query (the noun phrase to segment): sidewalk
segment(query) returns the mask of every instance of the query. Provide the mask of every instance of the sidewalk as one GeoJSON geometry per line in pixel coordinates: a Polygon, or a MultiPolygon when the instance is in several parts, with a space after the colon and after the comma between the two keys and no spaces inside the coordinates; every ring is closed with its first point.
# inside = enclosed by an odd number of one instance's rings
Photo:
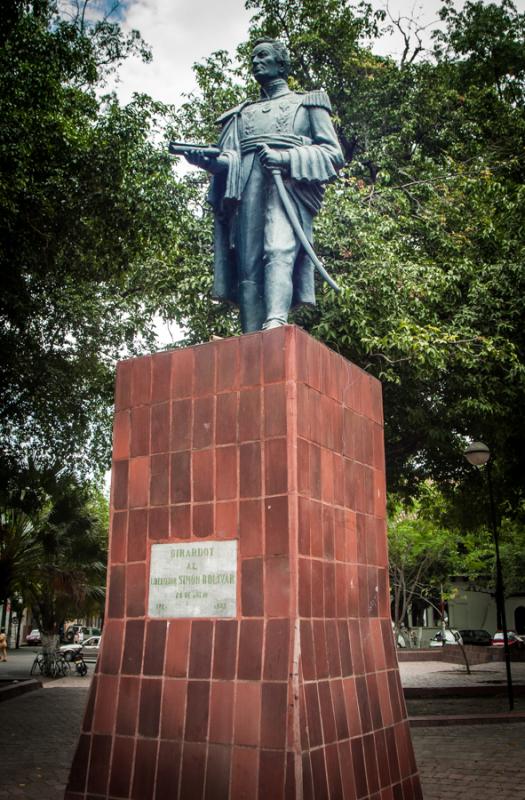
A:
{"type": "MultiPolygon", "coordinates": [[[[40,648],[27,647],[23,647],[18,650],[9,651],[7,662],[0,662],[0,680],[21,680],[29,678],[32,664],[37,653],[40,652],[40,648]]],[[[95,661],[87,660],[88,672],[87,676],[83,678],[77,675],[74,665],[71,665],[71,670],[70,675],[65,678],[57,679],[53,679],[42,675],[37,671],[33,677],[50,688],[59,688],[65,686],[69,687],[84,688],[90,684],[85,682],[90,680],[93,673],[95,665],[95,661]]]]}
{"type": "MultiPolygon", "coordinates": [[[[426,662],[404,662],[399,664],[401,680],[404,688],[421,688],[425,687],[440,688],[506,685],[506,671],[504,662],[495,662],[471,666],[471,675],[467,674],[465,666],[444,662],[428,661],[426,662]]],[[[525,662],[512,663],[511,668],[513,684],[518,686],[525,685],[525,662]]]]}
{"type": "MultiPolygon", "coordinates": [[[[464,667],[440,662],[406,662],[399,665],[407,708],[410,718],[427,717],[463,717],[471,715],[484,715],[486,719],[492,715],[508,714],[509,710],[505,667],[504,663],[494,663],[479,665],[471,668],[471,675],[467,674],[464,667]]],[[[514,713],[525,714],[525,663],[512,664],[512,676],[514,688],[514,713]]]]}
{"type": "Polygon", "coordinates": [[[54,690],[41,689],[1,703],[2,735],[0,746],[0,758],[1,770],[0,799],[22,798],[30,800],[62,800],[63,794],[79,732],[88,692],[86,688],[61,688],[55,685],[54,690]]]}
{"type": "MultiPolygon", "coordinates": [[[[0,762],[1,766],[0,799],[61,800],[76,743],[86,701],[88,681],[81,682],[82,688],[78,688],[78,679],[68,678],[46,684],[46,688],[1,703],[2,735],[0,743],[0,762]]],[[[525,800],[525,784],[521,775],[525,758],[525,722],[503,725],[473,725],[457,727],[425,727],[412,729],[412,736],[423,786],[423,800],[525,800]]],[[[439,664],[439,669],[431,669],[425,674],[403,663],[402,681],[427,686],[449,681],[450,665],[439,664]]],[[[473,676],[462,676],[462,669],[452,666],[456,681],[501,681],[501,675],[477,667],[473,676]]],[[[525,677],[516,674],[517,682],[525,677]]],[[[495,668],[493,664],[483,667],[495,668]]]]}
{"type": "Polygon", "coordinates": [[[523,779],[523,763],[525,756],[525,723],[498,725],[478,725],[451,727],[425,727],[412,729],[412,738],[422,783],[424,800],[525,800],[525,785],[523,779]]]}

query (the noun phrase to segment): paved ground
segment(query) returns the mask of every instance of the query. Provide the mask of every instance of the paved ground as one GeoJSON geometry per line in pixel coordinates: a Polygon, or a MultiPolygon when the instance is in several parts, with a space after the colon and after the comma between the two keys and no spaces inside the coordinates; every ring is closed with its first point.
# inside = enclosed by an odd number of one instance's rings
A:
{"type": "MultiPolygon", "coordinates": [[[[46,688],[1,703],[0,713],[2,735],[0,741],[0,800],[20,798],[31,800],[61,800],[87,697],[88,680],[68,678],[46,684],[46,688]]],[[[461,727],[415,728],[412,735],[426,800],[525,800],[525,784],[522,771],[525,758],[525,722],[500,725],[472,725],[461,727]]],[[[439,664],[440,669],[427,669],[426,680],[418,668],[424,665],[402,664],[404,681],[423,681],[426,686],[446,680],[451,666],[439,664]]],[[[27,674],[27,663],[31,664],[31,654],[15,654],[6,665],[2,664],[0,678],[4,676],[8,666],[13,676],[27,674]]],[[[485,669],[475,668],[481,672],[477,677],[483,681],[491,677],[499,682],[499,673],[490,676],[485,669]]],[[[460,669],[456,681],[462,680],[460,669]]],[[[447,703],[464,703],[448,699],[447,703]]]]}
{"type": "MultiPolygon", "coordinates": [[[[8,653],[8,658],[7,662],[0,662],[0,680],[13,679],[13,680],[24,679],[30,677],[30,673],[36,654],[40,652],[39,648],[22,647],[17,651],[12,651],[8,653]]],[[[87,660],[88,672],[87,678],[83,678],[77,675],[74,666],[71,664],[71,671],[70,675],[63,679],[54,680],[41,675],[37,672],[32,676],[45,684],[47,688],[60,688],[64,686],[82,688],[86,686],[86,680],[89,680],[93,672],[94,665],[94,661],[87,660]]]]}
{"type": "MultiPolygon", "coordinates": [[[[478,697],[442,697],[406,700],[409,716],[481,714],[503,713],[509,711],[507,695],[502,691],[506,686],[505,663],[492,663],[480,665],[471,668],[471,675],[467,674],[464,667],[440,662],[405,662],[399,665],[403,686],[407,688],[425,688],[480,687],[495,686],[500,687],[498,695],[478,697]]],[[[515,686],[525,686],[525,663],[512,664],[512,678],[515,686]]],[[[514,702],[515,711],[525,712],[525,696],[515,694],[514,702]]]]}
{"type": "Polygon", "coordinates": [[[522,769],[525,754],[525,723],[514,724],[431,727],[413,729],[412,734],[416,757],[422,781],[424,800],[525,800],[525,788],[522,769]]]}
{"type": "Polygon", "coordinates": [[[61,800],[65,787],[87,697],[87,688],[54,688],[35,691],[4,702],[0,705],[0,718],[2,722],[2,736],[0,744],[0,762],[1,766],[0,799],[25,798],[32,800],[61,800]]]}
{"type": "MultiPolygon", "coordinates": [[[[400,675],[404,687],[446,687],[469,686],[506,685],[506,671],[504,662],[497,662],[478,665],[471,667],[471,675],[467,674],[464,666],[441,662],[428,661],[430,662],[404,662],[400,664],[400,675]]],[[[515,685],[525,685],[525,662],[517,662],[511,664],[512,680],[515,685]]]]}

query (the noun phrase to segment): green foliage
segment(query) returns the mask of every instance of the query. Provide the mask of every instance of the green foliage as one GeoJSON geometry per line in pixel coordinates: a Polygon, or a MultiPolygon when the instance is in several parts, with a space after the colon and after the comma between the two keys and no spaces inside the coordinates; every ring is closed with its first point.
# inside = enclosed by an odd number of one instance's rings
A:
{"type": "Polygon", "coordinates": [[[8,598],[21,591],[24,577],[27,572],[34,572],[38,567],[40,554],[35,539],[35,523],[31,517],[19,509],[6,506],[0,509],[0,603],[4,603],[8,598]]]}
{"type": "Polygon", "coordinates": [[[520,517],[510,519],[506,518],[502,520],[500,540],[500,554],[506,595],[521,593],[525,593],[525,508],[522,506],[520,517]]]}
{"type": "MultiPolygon", "coordinates": [[[[487,526],[489,521],[488,492],[482,474],[478,474],[479,482],[474,497],[478,513],[472,517],[473,501],[463,506],[463,514],[458,511],[462,506],[462,496],[455,497],[431,482],[420,483],[417,498],[407,503],[392,494],[389,498],[389,522],[388,526],[390,570],[392,586],[400,608],[404,608],[401,600],[406,587],[416,587],[413,595],[431,600],[443,591],[447,595],[451,591],[450,578],[454,576],[464,576],[479,588],[495,593],[496,581],[495,543],[492,529],[487,526]]],[[[525,592],[525,510],[522,505],[512,516],[503,516],[498,522],[500,553],[506,595],[525,592]]]]}
{"type": "MultiPolygon", "coordinates": [[[[466,436],[486,440],[496,459],[494,475],[502,510],[509,514],[521,504],[525,446],[523,426],[517,425],[525,386],[524,349],[524,153],[525,138],[523,42],[525,19],[510,2],[494,3],[467,2],[459,12],[448,1],[443,7],[444,31],[435,34],[435,52],[418,61],[410,47],[400,63],[373,54],[369,47],[384,19],[366,3],[352,5],[331,0],[309,0],[305,3],[276,0],[249,0],[246,6],[254,11],[249,42],[261,35],[280,36],[290,47],[294,69],[292,80],[295,89],[325,88],[329,92],[347,161],[339,182],[329,188],[315,230],[317,252],[343,289],[339,295],[320,285],[318,309],[299,310],[294,321],[383,381],[389,488],[416,497],[419,485],[429,478],[439,482],[461,510],[477,519],[477,477],[461,458],[466,436]]],[[[250,43],[240,46],[238,69],[220,52],[198,67],[199,91],[181,111],[179,121],[185,132],[214,140],[212,120],[204,109],[213,107],[213,117],[254,89],[246,74],[250,43]]],[[[198,306],[179,295],[179,311],[188,308],[186,323],[191,332],[218,329],[222,307],[198,306]]],[[[209,218],[203,205],[198,211],[207,221],[197,233],[199,245],[209,242],[209,218]]],[[[231,328],[231,315],[221,317],[231,328]]],[[[206,264],[211,269],[211,249],[206,264]]]]}
{"type": "Polygon", "coordinates": [[[400,62],[374,55],[369,48],[385,19],[366,2],[348,4],[333,0],[247,0],[254,14],[249,41],[239,47],[236,60],[220,51],[196,66],[197,91],[175,112],[139,95],[126,107],[100,93],[108,74],[132,51],[150,57],[138,34],[127,36],[106,20],[90,26],[81,18],[66,22],[45,2],[11,2],[0,23],[0,263],[6,276],[0,307],[1,436],[11,463],[28,461],[31,453],[42,464],[63,461],[87,471],[103,467],[107,458],[114,358],[153,346],[151,321],[155,313],[186,328],[188,344],[239,332],[236,311],[211,301],[213,249],[211,215],[205,200],[207,178],[200,172],[173,179],[164,144],[151,144],[164,124],[169,137],[215,142],[217,116],[257,90],[247,71],[251,42],[260,35],[277,35],[289,44],[295,69],[291,83],[296,89],[325,88],[330,94],[347,162],[338,183],[330,187],[316,226],[316,249],[342,288],[340,296],[319,285],[319,308],[298,311],[295,321],[383,381],[389,487],[401,496],[418,497],[428,478],[439,484],[449,504],[447,529],[474,530],[487,520],[479,474],[464,463],[460,452],[467,435],[487,441],[494,455],[494,479],[500,513],[511,524],[522,506],[525,441],[520,419],[524,385],[524,160],[524,15],[511,3],[466,2],[459,11],[447,0],[442,9],[443,30],[435,34],[435,51],[419,61],[410,47],[400,62]]]}
{"type": "Polygon", "coordinates": [[[2,599],[11,596],[22,598],[25,604],[31,606],[41,631],[54,635],[65,620],[96,609],[101,613],[103,608],[107,552],[108,502],[97,488],[88,484],[81,484],[70,474],[50,470],[43,472],[32,467],[10,480],[11,486],[0,510],[0,594],[2,599]]]}
{"type": "MultiPolygon", "coordinates": [[[[525,592],[525,518],[522,508],[519,516],[503,517],[499,530],[499,537],[500,555],[506,596],[525,592]]],[[[487,527],[480,527],[465,532],[462,538],[462,573],[479,586],[483,587],[490,591],[495,592],[496,584],[496,569],[495,546],[492,530],[487,527]]]]}
{"type": "Polygon", "coordinates": [[[438,490],[430,484],[423,484],[420,489],[420,497],[407,504],[402,503],[392,497],[388,525],[389,570],[393,599],[393,619],[398,628],[403,622],[406,614],[414,599],[425,599],[430,601],[448,587],[450,576],[461,573],[459,550],[460,539],[457,532],[446,528],[439,521],[437,512],[443,501],[438,490]]]}
{"type": "Polygon", "coordinates": [[[44,466],[62,459],[78,470],[98,472],[107,465],[114,359],[153,343],[151,320],[162,304],[177,238],[173,233],[177,214],[184,216],[186,195],[178,191],[164,147],[150,141],[167,109],[142,95],[123,108],[114,96],[101,96],[106,75],[132,52],[147,58],[149,53],[135,32],[127,36],[106,20],[89,26],[82,17],[68,22],[58,16],[52,4],[13,2],[1,27],[0,78],[0,265],[4,279],[0,310],[0,378],[3,390],[0,402],[0,429],[4,455],[16,463],[27,463],[31,456],[44,466]]]}

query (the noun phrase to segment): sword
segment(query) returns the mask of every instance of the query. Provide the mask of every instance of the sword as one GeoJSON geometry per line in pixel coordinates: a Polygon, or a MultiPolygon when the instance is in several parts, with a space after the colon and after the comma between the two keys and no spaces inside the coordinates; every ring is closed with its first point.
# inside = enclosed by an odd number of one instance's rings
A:
{"type": "Polygon", "coordinates": [[[300,221],[286,189],[279,169],[270,169],[279,196],[292,227],[307,254],[322,277],[335,291],[340,292],[340,288],[336,282],[332,279],[317,256],[303,229],[300,221]]]}

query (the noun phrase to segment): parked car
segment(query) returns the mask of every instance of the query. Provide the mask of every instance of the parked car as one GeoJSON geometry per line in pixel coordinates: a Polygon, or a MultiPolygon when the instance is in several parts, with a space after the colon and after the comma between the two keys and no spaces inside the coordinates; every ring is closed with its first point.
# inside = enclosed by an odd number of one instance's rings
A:
{"type": "Polygon", "coordinates": [[[101,635],[89,637],[82,643],[76,644],[65,644],[60,647],[60,652],[64,653],[64,658],[68,661],[72,660],[74,653],[78,652],[82,652],[83,658],[87,661],[92,661],[97,659],[99,652],[101,641],[101,635]]]}
{"type": "Polygon", "coordinates": [[[80,643],[87,637],[96,635],[100,636],[101,630],[95,627],[89,627],[78,624],[72,624],[67,629],[64,636],[64,640],[68,643],[73,643],[76,635],[78,632],[80,643]]]}
{"type": "Polygon", "coordinates": [[[488,631],[481,629],[463,629],[459,631],[464,644],[486,646],[491,645],[493,637],[491,635],[488,631]]]}
{"type": "MultiPolygon", "coordinates": [[[[509,647],[520,649],[525,647],[525,643],[524,638],[520,636],[513,631],[507,631],[509,647]]],[[[492,641],[492,646],[503,647],[504,645],[503,631],[499,631],[494,634],[492,641]]]]}
{"type": "Polygon", "coordinates": [[[442,631],[438,632],[430,641],[430,647],[442,647],[443,644],[448,645],[454,645],[463,644],[463,641],[459,631],[454,629],[445,629],[445,640],[443,643],[443,635],[442,631]]]}
{"type": "Polygon", "coordinates": [[[41,635],[39,629],[33,629],[26,637],[26,643],[29,645],[41,645],[41,635]]]}

